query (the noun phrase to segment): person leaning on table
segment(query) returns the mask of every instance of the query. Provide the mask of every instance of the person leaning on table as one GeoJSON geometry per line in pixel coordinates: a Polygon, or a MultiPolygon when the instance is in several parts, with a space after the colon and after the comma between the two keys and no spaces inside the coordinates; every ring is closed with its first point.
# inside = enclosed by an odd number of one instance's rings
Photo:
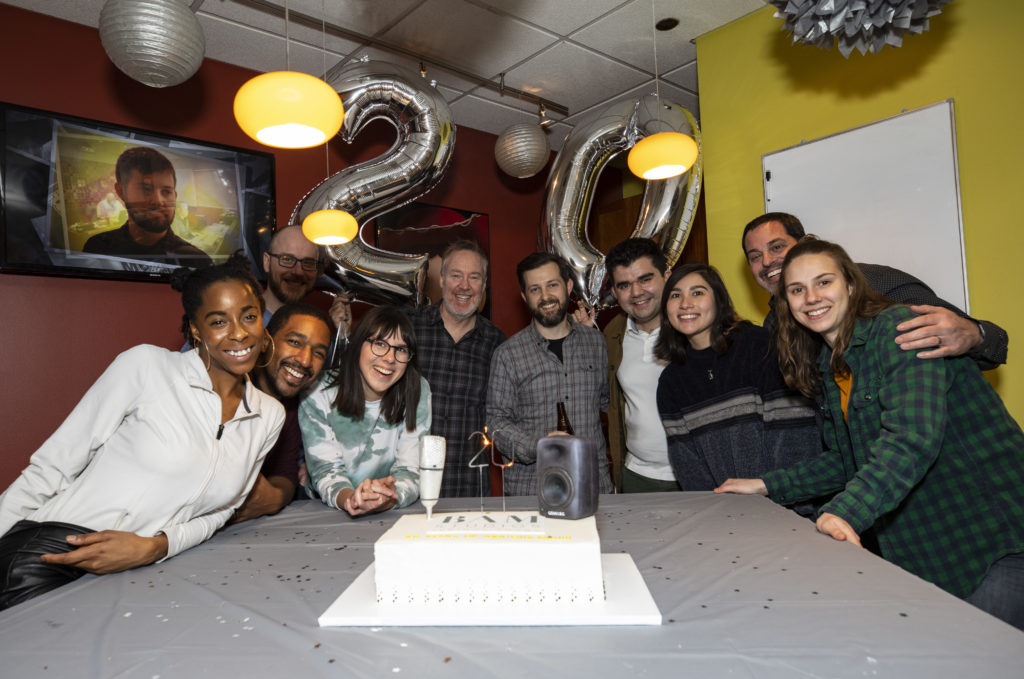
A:
{"type": "Polygon", "coordinates": [[[102,574],[126,570],[170,557],[211,537],[241,504],[254,483],[262,461],[278,437],[284,418],[283,406],[254,387],[247,379],[268,339],[262,324],[262,300],[257,282],[249,275],[247,259],[243,258],[192,271],[177,270],[171,284],[181,291],[185,314],[183,331],[197,349],[182,353],[142,344],[120,354],[88,391],[61,426],[32,456],[29,465],[0,498],[0,609],[15,605],[75,580],[87,572],[102,574]]]}
{"type": "Polygon", "coordinates": [[[860,545],[860,535],[870,529],[876,534],[882,557],[1019,628],[1024,630],[1024,434],[973,361],[965,357],[923,360],[892,341],[897,326],[915,315],[910,308],[893,304],[872,291],[861,272],[840,246],[808,237],[792,247],[782,265],[780,293],[777,297],[780,367],[789,386],[818,399],[823,410],[825,453],[788,468],[769,472],[758,479],[728,479],[715,492],[761,493],[782,504],[836,492],[817,514],[818,531],[860,545]]]}

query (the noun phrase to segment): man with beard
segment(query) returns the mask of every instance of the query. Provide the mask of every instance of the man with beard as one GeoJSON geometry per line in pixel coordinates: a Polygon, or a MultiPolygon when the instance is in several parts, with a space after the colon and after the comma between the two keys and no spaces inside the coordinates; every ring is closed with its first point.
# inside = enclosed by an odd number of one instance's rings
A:
{"type": "Polygon", "coordinates": [[[487,418],[494,442],[505,458],[513,463],[504,473],[505,495],[533,495],[537,494],[536,463],[537,442],[543,437],[556,434],[558,404],[563,403],[575,435],[594,442],[602,494],[612,492],[612,486],[599,414],[608,408],[607,351],[603,335],[594,328],[576,323],[567,314],[568,298],[572,288],[568,266],[561,257],[547,253],[534,253],[522,260],[516,268],[523,298],[533,317],[531,323],[495,350],[491,366],[487,403],[487,418]]]}
{"type": "Polygon", "coordinates": [[[478,312],[486,285],[488,261],[480,246],[469,240],[460,240],[450,244],[443,254],[440,275],[442,297],[440,305],[423,306],[408,311],[416,335],[420,370],[430,385],[432,397],[432,419],[431,434],[445,437],[447,441],[445,470],[442,480],[441,497],[470,497],[490,494],[490,469],[478,470],[467,465],[480,448],[480,439],[471,434],[483,431],[488,380],[492,353],[505,339],[504,333],[478,312]]]}
{"type": "MultiPolygon", "coordinates": [[[[265,303],[264,324],[268,324],[270,316],[285,304],[302,302],[313,289],[318,278],[323,272],[323,263],[319,247],[307,239],[299,225],[290,225],[277,230],[271,239],[268,250],[263,257],[263,265],[268,277],[264,298],[265,303]]],[[[347,325],[352,321],[348,295],[341,293],[334,300],[328,312],[334,326],[347,325]]]]}
{"type": "Polygon", "coordinates": [[[274,314],[265,328],[272,341],[249,376],[259,389],[280,401],[285,408],[285,420],[278,441],[265,458],[261,471],[248,497],[236,511],[230,522],[235,523],[278,512],[291,501],[300,482],[299,473],[303,448],[297,414],[299,402],[304,393],[318,378],[327,356],[331,335],[326,314],[315,306],[293,302],[280,307],[274,314]]]}
{"type": "Polygon", "coordinates": [[[119,228],[94,235],[86,241],[82,252],[157,261],[178,266],[200,267],[212,264],[211,258],[201,250],[175,234],[171,228],[175,215],[175,207],[177,199],[175,171],[170,161],[156,149],[145,147],[134,147],[126,150],[119,156],[115,168],[115,194],[124,203],[129,219],[119,228]]]}

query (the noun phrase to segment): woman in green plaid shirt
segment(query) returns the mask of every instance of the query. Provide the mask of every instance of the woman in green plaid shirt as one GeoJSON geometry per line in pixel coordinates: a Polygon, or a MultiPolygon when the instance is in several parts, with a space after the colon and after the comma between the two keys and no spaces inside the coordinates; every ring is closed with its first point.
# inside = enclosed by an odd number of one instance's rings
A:
{"type": "Polygon", "coordinates": [[[784,261],[778,306],[780,366],[789,386],[817,399],[822,409],[825,453],[787,469],[769,472],[761,479],[729,479],[716,492],[763,493],[784,505],[835,492],[816,518],[819,532],[860,545],[860,535],[871,529],[884,558],[1024,630],[1024,433],[970,358],[922,360],[893,343],[895,326],[913,315],[908,308],[892,304],[872,291],[845,251],[833,243],[807,238],[793,247],[784,261]]]}

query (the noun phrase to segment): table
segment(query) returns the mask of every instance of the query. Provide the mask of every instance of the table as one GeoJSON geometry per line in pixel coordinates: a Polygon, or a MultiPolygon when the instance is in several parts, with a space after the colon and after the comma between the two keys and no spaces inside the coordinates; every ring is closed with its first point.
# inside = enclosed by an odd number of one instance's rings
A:
{"type": "MultiPolygon", "coordinates": [[[[1024,634],[865,551],[816,533],[813,524],[761,497],[691,493],[662,494],[602,496],[597,517],[603,552],[627,552],[633,557],[664,617],[659,627],[423,628],[319,628],[316,619],[372,560],[372,544],[395,519],[395,512],[355,520],[313,501],[295,502],[279,514],[227,528],[209,541],[167,561],[126,573],[88,577],[0,614],[0,675],[7,677],[105,677],[159,679],[207,677],[549,677],[908,677],[1018,677],[1024,670],[1024,634]]],[[[479,500],[441,500],[436,511],[480,508],[479,500]]],[[[508,509],[536,508],[536,498],[509,498],[508,509]]],[[[501,499],[487,498],[487,509],[501,509],[501,499]]],[[[496,572],[495,577],[529,576],[496,572]]],[[[423,511],[418,503],[405,511],[423,511]]]]}

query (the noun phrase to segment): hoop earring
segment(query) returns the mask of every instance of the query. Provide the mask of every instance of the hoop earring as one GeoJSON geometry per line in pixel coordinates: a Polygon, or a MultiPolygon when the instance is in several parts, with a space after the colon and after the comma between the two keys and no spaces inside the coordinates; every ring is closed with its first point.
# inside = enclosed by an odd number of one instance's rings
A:
{"type": "Polygon", "coordinates": [[[268,366],[273,360],[274,353],[276,349],[272,335],[267,334],[266,336],[270,341],[271,350],[265,363],[261,364],[256,364],[255,367],[260,368],[268,366]]]}
{"type": "MultiPolygon", "coordinates": [[[[195,344],[195,349],[200,357],[201,359],[201,353],[200,349],[202,342],[198,336],[194,336],[195,344]]],[[[210,369],[212,364],[212,358],[209,353],[209,350],[207,350],[208,354],[205,363],[205,368],[208,373],[210,369]]]]}

